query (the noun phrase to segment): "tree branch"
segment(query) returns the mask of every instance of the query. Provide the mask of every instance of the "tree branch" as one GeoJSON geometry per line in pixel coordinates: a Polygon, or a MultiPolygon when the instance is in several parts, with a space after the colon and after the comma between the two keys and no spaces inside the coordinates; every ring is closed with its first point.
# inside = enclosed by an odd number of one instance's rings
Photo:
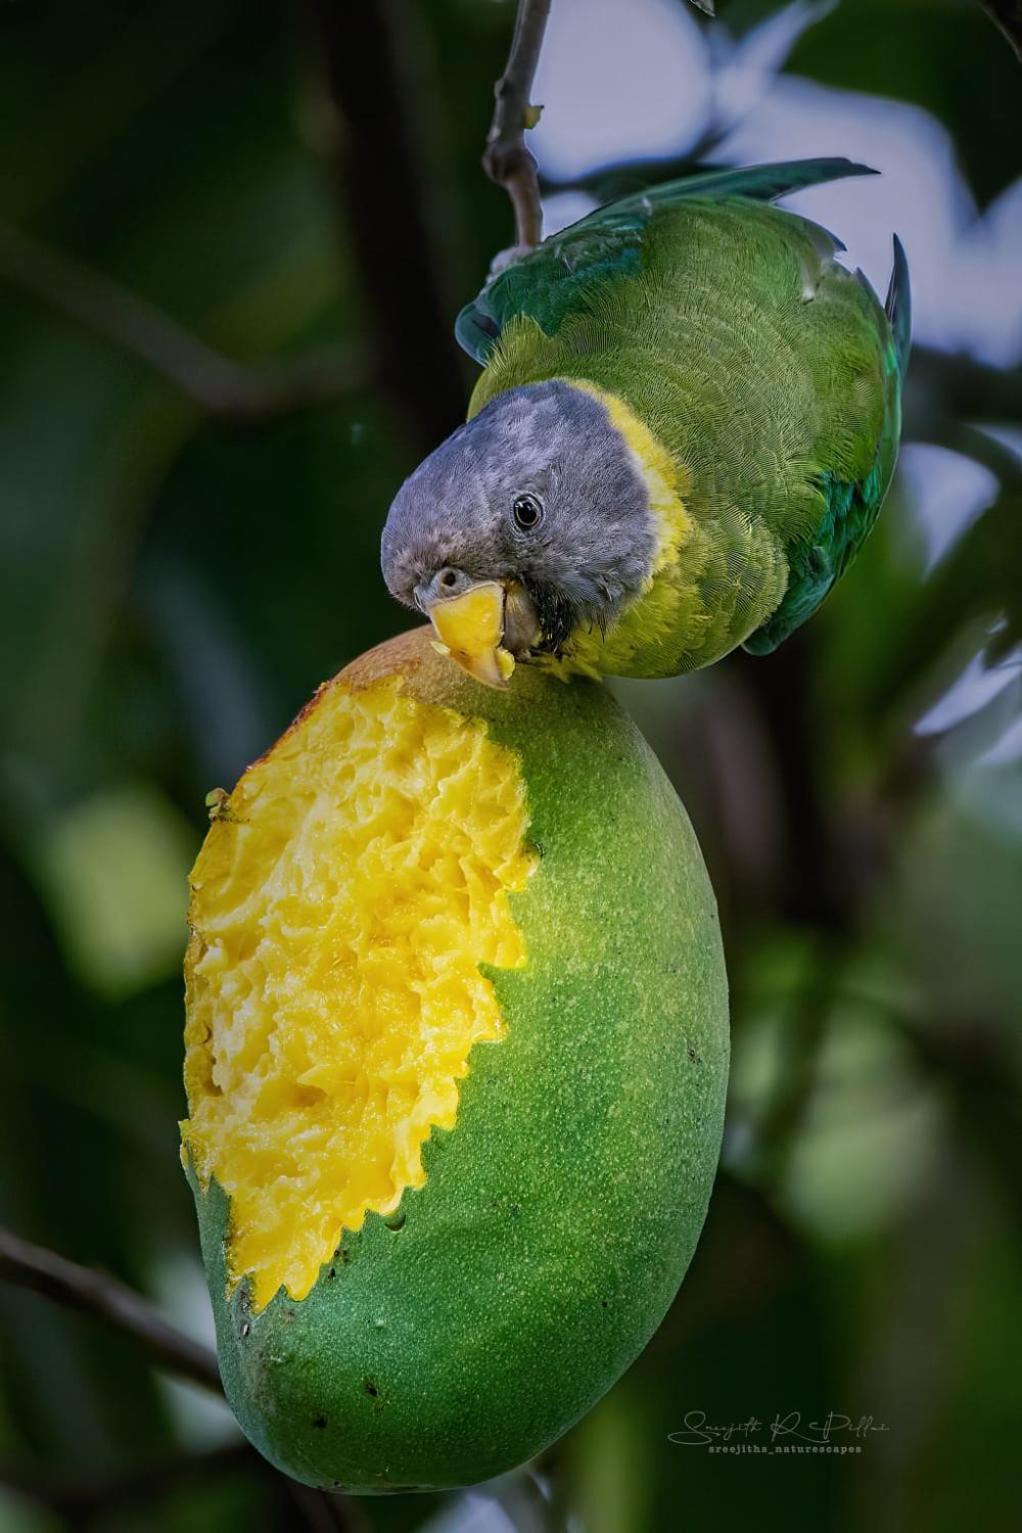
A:
{"type": "Polygon", "coordinates": [[[922,345],[913,346],[904,398],[904,435],[907,440],[930,439],[935,429],[945,429],[952,423],[964,421],[1022,422],[1022,370],[997,368],[977,361],[963,354],[955,354],[922,345]]]}
{"type": "Polygon", "coordinates": [[[124,1507],[147,1503],[239,1468],[251,1468],[256,1459],[254,1451],[246,1442],[234,1442],[204,1451],[175,1453],[155,1462],[135,1467],[119,1474],[103,1476],[64,1476],[53,1473],[49,1464],[38,1469],[20,1464],[0,1462],[0,1484],[45,1506],[78,1526],[100,1513],[108,1514],[124,1507]]]}
{"type": "Polygon", "coordinates": [[[984,10],[1012,47],[1018,59],[1022,62],[1022,3],[1018,0],[978,0],[984,10]]]}
{"type": "Polygon", "coordinates": [[[31,1243],[0,1226],[0,1278],[76,1310],[96,1317],[138,1341],[156,1365],[220,1394],[221,1384],[215,1353],[170,1325],[148,1301],[113,1277],[71,1261],[47,1249],[31,1243]]]}
{"type": "Polygon", "coordinates": [[[68,1476],[54,1473],[50,1465],[34,1466],[0,1461],[0,1485],[48,1508],[76,1528],[87,1527],[94,1519],[105,1518],[127,1507],[139,1508],[239,1470],[258,1475],[281,1502],[282,1527],[316,1533],[359,1533],[368,1526],[354,1502],[339,1495],[313,1489],[280,1474],[246,1442],[238,1441],[199,1451],[184,1451],[116,1473],[105,1475],[68,1476]]]}
{"type": "MultiPolygon", "coordinates": [[[[222,1388],[216,1356],[210,1349],[171,1326],[148,1301],[114,1277],[79,1264],[25,1240],[0,1225],[0,1277],[76,1311],[97,1317],[141,1345],[155,1365],[221,1395],[222,1388]]],[[[237,1462],[250,1459],[276,1478],[276,1472],[246,1445],[234,1445],[202,1455],[186,1455],[100,1482],[44,1483],[23,1468],[0,1465],[0,1482],[57,1508],[83,1516],[129,1501],[161,1496],[186,1480],[231,1468],[237,1462]]],[[[311,1533],[364,1526],[354,1503],[341,1496],[313,1489],[280,1475],[288,1497],[311,1533]]]]}
{"type": "Polygon", "coordinates": [[[977,1146],[1008,1193],[1015,1221],[1022,1223],[1022,1173],[1016,1153],[1022,1122],[1016,1087],[1017,1067],[1010,1041],[984,1019],[951,1022],[946,1018],[920,1020],[892,1011],[887,1012],[896,1029],[914,1051],[920,1065],[943,1084],[952,1099],[959,1122],[966,1128],[968,1140],[977,1146]]]}
{"type": "Polygon", "coordinates": [[[353,251],[379,356],[381,386],[404,424],[410,444],[419,455],[430,450],[463,420],[468,379],[450,326],[457,299],[448,289],[451,266],[447,221],[443,218],[444,186],[429,184],[443,175],[423,150],[433,112],[425,40],[418,35],[416,8],[389,0],[363,0],[357,4],[340,4],[335,0],[306,0],[316,69],[323,79],[319,118],[328,129],[320,135],[336,192],[341,236],[353,251]]]}
{"type": "Polygon", "coordinates": [[[372,381],[369,367],[353,352],[339,351],[264,370],[244,366],[227,359],[153,305],[105,275],[11,226],[0,224],[0,279],[139,359],[182,392],[204,412],[223,420],[252,424],[320,404],[372,381]]]}
{"type": "Polygon", "coordinates": [[[756,1154],[760,1175],[775,1185],[785,1171],[795,1137],[803,1125],[817,1077],[819,1057],[832,1007],[833,990],[842,967],[861,886],[860,870],[849,863],[838,833],[838,818],[821,774],[821,763],[827,759],[827,742],[821,736],[818,708],[818,639],[804,628],[790,636],[778,650],[762,661],[743,657],[738,663],[760,710],[775,762],[783,812],[784,842],[774,900],[781,921],[803,930],[809,942],[805,973],[786,1010],[781,1038],[782,1061],[776,1084],[758,1127],[756,1154]]]}
{"type": "Polygon", "coordinates": [[[770,1185],[777,1187],[790,1163],[791,1154],[806,1117],[818,1077],[820,1056],[845,960],[846,942],[829,931],[815,932],[808,960],[808,971],[801,987],[792,998],[781,1037],[781,1060],[776,1087],[767,1103],[758,1127],[756,1153],[760,1172],[770,1185]]]}
{"type": "Polygon", "coordinates": [[[514,211],[517,248],[528,249],[540,244],[542,236],[542,210],[536,161],[525,145],[525,131],[535,125],[539,110],[531,104],[530,98],[552,0],[519,0],[512,42],[505,71],[494,87],[495,108],[482,163],[488,176],[508,192],[514,211]]]}

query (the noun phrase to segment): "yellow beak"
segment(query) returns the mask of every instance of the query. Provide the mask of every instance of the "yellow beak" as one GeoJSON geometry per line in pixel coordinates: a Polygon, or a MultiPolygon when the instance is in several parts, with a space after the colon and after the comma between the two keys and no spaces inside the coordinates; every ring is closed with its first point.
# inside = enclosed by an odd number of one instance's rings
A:
{"type": "Polygon", "coordinates": [[[461,594],[433,602],[427,610],[442,648],[473,678],[489,686],[506,689],[515,665],[514,656],[503,646],[506,589],[496,581],[487,581],[473,586],[461,594]]]}

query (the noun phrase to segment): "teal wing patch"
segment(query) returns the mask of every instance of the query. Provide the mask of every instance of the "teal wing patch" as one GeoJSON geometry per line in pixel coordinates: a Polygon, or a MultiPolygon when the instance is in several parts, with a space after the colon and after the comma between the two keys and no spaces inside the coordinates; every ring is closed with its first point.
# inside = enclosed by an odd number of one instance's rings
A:
{"type": "Polygon", "coordinates": [[[606,281],[637,274],[642,269],[644,236],[652,218],[661,210],[690,199],[717,200],[742,197],[766,202],[816,184],[847,177],[874,173],[870,168],[839,157],[704,172],[655,186],[602,207],[556,235],[497,274],[457,318],[454,332],[460,345],[480,364],[485,364],[509,318],[520,314],[532,317],[549,336],[555,334],[563,319],[576,308],[583,294],[606,281]]]}
{"type": "Polygon", "coordinates": [[[456,341],[478,362],[485,365],[509,319],[520,314],[532,316],[548,336],[556,333],[563,319],[578,306],[584,294],[598,284],[620,276],[637,275],[643,264],[642,246],[647,217],[623,217],[602,227],[583,228],[582,222],[545,241],[535,252],[503,269],[458,316],[455,325],[456,341]]]}
{"type": "Polygon", "coordinates": [[[743,643],[743,647],[749,654],[764,655],[770,653],[812,615],[851,561],[876,521],[887,487],[887,477],[879,460],[861,484],[845,484],[828,472],[821,476],[820,484],[826,500],[826,510],[816,537],[810,545],[788,550],[789,580],[783,601],[771,618],[743,643]]]}

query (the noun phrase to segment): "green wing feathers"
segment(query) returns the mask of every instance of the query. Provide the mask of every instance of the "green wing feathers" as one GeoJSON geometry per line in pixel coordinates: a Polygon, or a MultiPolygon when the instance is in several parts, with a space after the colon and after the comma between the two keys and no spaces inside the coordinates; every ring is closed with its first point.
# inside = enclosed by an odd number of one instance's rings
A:
{"type": "Polygon", "coordinates": [[[848,177],[875,174],[873,169],[839,157],[706,172],[661,184],[598,209],[502,270],[458,316],[455,327],[457,341],[476,361],[485,365],[508,319],[522,314],[533,318],[547,334],[552,334],[589,288],[616,277],[634,275],[642,268],[643,239],[652,219],[664,209],[693,198],[715,200],[739,197],[768,202],[808,187],[848,177]]]}
{"type": "MultiPolygon", "coordinates": [[[[818,479],[825,503],[824,513],[811,538],[796,541],[786,549],[789,571],[785,598],[770,619],[745,641],[744,646],[751,654],[768,654],[812,615],[857,553],[879,514],[896,462],[901,426],[901,386],[908,363],[911,340],[911,294],[907,262],[902,244],[895,235],[893,268],[884,308],[887,334],[881,333],[879,354],[881,361],[880,396],[884,402],[874,456],[867,473],[843,478],[830,467],[822,469],[818,479]]],[[[872,292],[860,274],[856,274],[872,299],[872,292]]]]}

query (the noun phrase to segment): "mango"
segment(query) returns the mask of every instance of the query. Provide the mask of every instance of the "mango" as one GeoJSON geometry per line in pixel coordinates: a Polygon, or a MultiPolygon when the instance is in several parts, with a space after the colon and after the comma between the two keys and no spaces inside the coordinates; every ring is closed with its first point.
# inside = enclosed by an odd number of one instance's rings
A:
{"type": "Polygon", "coordinates": [[[247,1436],[274,1465],[309,1485],[366,1493],[465,1486],[502,1473],[541,1452],[597,1401],[643,1348],[674,1298],[701,1231],[719,1154],[728,1058],[726,981],[715,902],[696,839],[681,804],[639,732],[601,684],[519,668],[507,692],[484,688],[435,653],[425,628],[379,646],[322,687],[281,740],[222,797],[191,876],[185,1071],[189,1107],[181,1151],[195,1197],[226,1393],[247,1436]]]}

